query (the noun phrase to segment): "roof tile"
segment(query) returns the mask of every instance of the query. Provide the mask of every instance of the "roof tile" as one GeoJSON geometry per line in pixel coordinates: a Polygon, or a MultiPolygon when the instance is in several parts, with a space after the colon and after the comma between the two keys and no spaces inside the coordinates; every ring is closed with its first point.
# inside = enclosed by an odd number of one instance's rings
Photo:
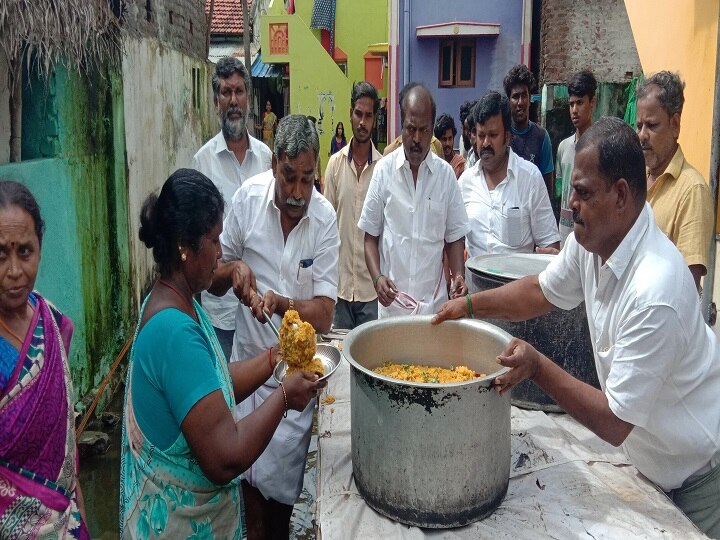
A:
{"type": "MultiPolygon", "coordinates": [[[[211,34],[240,35],[243,33],[243,25],[242,0],[214,0],[213,11],[213,18],[211,28],[211,34]]],[[[211,0],[205,0],[205,14],[209,15],[211,0]]],[[[247,5],[248,13],[252,8],[253,0],[247,0],[247,5]]]]}

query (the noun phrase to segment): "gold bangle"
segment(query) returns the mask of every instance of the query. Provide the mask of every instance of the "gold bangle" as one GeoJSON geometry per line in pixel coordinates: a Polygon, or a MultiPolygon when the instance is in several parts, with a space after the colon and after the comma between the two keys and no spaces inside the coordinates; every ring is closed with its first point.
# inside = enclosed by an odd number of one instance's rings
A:
{"type": "Polygon", "coordinates": [[[282,389],[285,405],[285,411],[283,415],[284,418],[287,418],[288,410],[288,402],[286,392],[284,388],[284,386],[282,382],[280,382],[280,388],[282,389]]]}

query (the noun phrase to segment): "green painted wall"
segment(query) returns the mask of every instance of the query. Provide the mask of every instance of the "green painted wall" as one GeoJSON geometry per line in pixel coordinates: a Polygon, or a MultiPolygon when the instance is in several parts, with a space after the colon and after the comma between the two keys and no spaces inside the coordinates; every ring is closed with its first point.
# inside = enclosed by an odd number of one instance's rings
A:
{"type": "MultiPolygon", "coordinates": [[[[36,288],[72,318],[75,328],[71,352],[71,366],[76,397],[82,396],[100,382],[130,332],[134,317],[130,291],[131,280],[128,245],[127,199],[123,115],[122,82],[116,73],[86,73],[81,77],[59,66],[47,85],[48,106],[44,114],[28,115],[23,146],[38,148],[56,154],[51,158],[30,159],[19,163],[0,166],[0,178],[14,178],[28,185],[39,201],[46,224],[46,234],[43,244],[41,265],[36,288]]],[[[44,85],[36,80],[33,92],[42,95],[44,85]]]]}
{"type": "MultiPolygon", "coordinates": [[[[287,16],[281,1],[275,0],[269,9],[268,15],[261,18],[261,44],[264,62],[289,63],[290,112],[322,117],[320,140],[320,160],[323,173],[328,160],[330,144],[337,122],[342,121],[346,128],[346,132],[350,133],[349,121],[350,95],[353,83],[365,79],[364,55],[369,44],[388,41],[388,0],[365,0],[361,2],[337,2],[335,42],[347,55],[348,76],[345,75],[322,46],[320,40],[320,30],[309,29],[313,2],[296,2],[296,14],[287,16]],[[270,55],[268,24],[286,21],[289,25],[289,55],[270,55]]],[[[386,90],[382,90],[379,95],[386,95],[386,90]]]]}

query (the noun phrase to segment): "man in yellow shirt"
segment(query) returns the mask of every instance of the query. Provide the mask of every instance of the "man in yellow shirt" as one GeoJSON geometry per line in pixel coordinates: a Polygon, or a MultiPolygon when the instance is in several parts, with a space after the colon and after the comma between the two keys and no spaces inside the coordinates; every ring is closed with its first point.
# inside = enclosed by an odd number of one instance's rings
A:
{"type": "Polygon", "coordinates": [[[647,199],[653,210],[657,224],[682,253],[695,281],[696,286],[700,289],[700,278],[706,274],[713,229],[713,213],[712,198],[708,185],[698,171],[687,162],[678,143],[682,110],[684,102],[684,85],[678,74],[662,71],[646,79],[638,89],[637,111],[636,115],[637,127],[647,167],[647,199]]]}

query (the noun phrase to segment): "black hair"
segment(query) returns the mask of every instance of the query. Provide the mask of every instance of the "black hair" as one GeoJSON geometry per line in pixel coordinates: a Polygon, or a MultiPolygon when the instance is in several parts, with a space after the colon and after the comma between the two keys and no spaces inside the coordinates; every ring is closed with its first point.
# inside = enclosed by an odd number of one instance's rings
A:
{"type": "Polygon", "coordinates": [[[657,90],[656,96],[660,105],[666,112],[670,116],[676,113],[681,114],[684,103],[684,91],[685,83],[680,79],[679,74],[666,71],[660,71],[644,81],[639,86],[637,92],[637,99],[646,98],[653,90],[655,86],[657,90]]]}
{"type": "Polygon", "coordinates": [[[503,86],[507,97],[509,98],[513,87],[520,85],[526,85],[530,94],[532,92],[535,86],[535,79],[532,73],[525,64],[519,64],[510,69],[510,70],[503,80],[503,86]]]}
{"type": "Polygon", "coordinates": [[[472,132],[474,131],[476,121],[475,120],[475,111],[480,100],[476,100],[478,101],[473,102],[466,119],[468,126],[469,131],[472,132]]]}
{"type": "Polygon", "coordinates": [[[351,93],[351,111],[355,108],[355,104],[360,98],[367,97],[373,101],[373,108],[374,114],[377,114],[379,108],[380,102],[376,88],[370,83],[366,81],[361,81],[354,84],[351,93]]]}
{"type": "Polygon", "coordinates": [[[224,204],[222,195],[216,186],[204,174],[192,169],[178,169],[164,183],[158,195],[154,193],[148,196],[143,204],[140,217],[139,239],[151,250],[161,276],[168,276],[180,263],[179,245],[187,246],[195,252],[199,252],[202,236],[208,233],[222,220],[224,204]]]}
{"type": "Polygon", "coordinates": [[[470,116],[472,109],[477,101],[472,101],[468,100],[463,103],[460,108],[459,116],[461,125],[463,125],[466,119],[470,116]]]}
{"type": "Polygon", "coordinates": [[[235,73],[240,74],[244,81],[246,92],[250,87],[250,75],[242,62],[238,58],[232,57],[222,57],[217,63],[212,78],[213,95],[217,98],[219,94],[220,84],[220,79],[226,79],[230,77],[235,73]]]}
{"type": "Polygon", "coordinates": [[[575,74],[568,85],[568,92],[569,96],[573,96],[581,98],[587,96],[589,100],[592,100],[595,95],[597,86],[597,82],[592,71],[586,69],[575,74]]]}
{"type": "Polygon", "coordinates": [[[440,139],[448,129],[452,130],[453,138],[457,133],[457,131],[454,120],[450,115],[443,113],[438,118],[435,124],[434,129],[434,134],[436,138],[440,139]]]}
{"type": "Polygon", "coordinates": [[[645,201],[647,185],[644,155],[638,135],[630,126],[619,118],[611,117],[604,117],[592,124],[580,138],[576,147],[576,154],[589,147],[598,147],[598,169],[600,173],[607,181],[609,186],[621,179],[625,179],[636,201],[645,201]]]}
{"type": "Polygon", "coordinates": [[[511,130],[511,112],[508,98],[496,91],[491,91],[484,95],[478,102],[473,111],[474,120],[475,124],[483,124],[491,117],[500,113],[505,131],[511,130]]]}
{"type": "Polygon", "coordinates": [[[30,214],[34,222],[35,233],[41,246],[45,225],[44,221],[41,216],[39,204],[33,195],[27,187],[19,182],[12,180],[2,180],[0,183],[0,208],[5,209],[9,208],[13,206],[18,207],[30,214]]]}
{"type": "Polygon", "coordinates": [[[431,104],[431,111],[432,115],[431,124],[434,125],[436,116],[436,104],[431,92],[426,86],[418,82],[408,82],[402,89],[399,94],[399,98],[401,121],[401,127],[404,127],[406,101],[408,96],[415,91],[421,90],[426,92],[431,104]]]}

